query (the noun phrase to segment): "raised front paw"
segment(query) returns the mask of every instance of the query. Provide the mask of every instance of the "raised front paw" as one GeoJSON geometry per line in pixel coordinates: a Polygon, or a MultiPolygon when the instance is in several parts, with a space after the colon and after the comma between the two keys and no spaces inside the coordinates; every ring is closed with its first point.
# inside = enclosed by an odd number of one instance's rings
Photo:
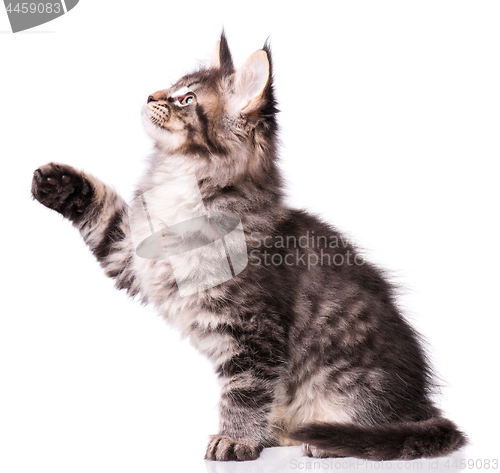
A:
{"type": "Polygon", "coordinates": [[[69,219],[74,220],[81,216],[86,208],[92,200],[93,194],[92,186],[82,173],[69,166],[54,163],[50,163],[35,170],[32,182],[32,197],[47,207],[59,212],[69,219]]]}
{"type": "Polygon", "coordinates": [[[244,439],[233,439],[229,437],[220,435],[213,435],[209,443],[206,454],[205,459],[219,461],[245,461],[254,460],[258,458],[263,448],[248,440],[244,439]]]}

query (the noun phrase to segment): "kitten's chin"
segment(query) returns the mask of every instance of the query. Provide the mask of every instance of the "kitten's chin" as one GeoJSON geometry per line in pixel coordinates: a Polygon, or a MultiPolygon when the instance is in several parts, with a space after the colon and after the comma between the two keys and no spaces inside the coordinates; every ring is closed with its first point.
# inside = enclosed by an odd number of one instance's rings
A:
{"type": "Polygon", "coordinates": [[[146,108],[143,108],[142,115],[143,126],[147,134],[154,140],[158,147],[167,152],[174,152],[183,146],[186,141],[186,133],[175,131],[171,131],[153,122],[146,108]]]}

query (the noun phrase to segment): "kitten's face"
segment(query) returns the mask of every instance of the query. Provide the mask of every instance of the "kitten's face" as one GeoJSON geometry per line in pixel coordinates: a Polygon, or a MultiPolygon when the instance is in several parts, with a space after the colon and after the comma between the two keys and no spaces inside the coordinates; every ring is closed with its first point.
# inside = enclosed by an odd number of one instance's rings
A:
{"type": "MultiPolygon", "coordinates": [[[[270,62],[268,49],[255,52],[239,70],[235,71],[225,38],[223,34],[218,44],[215,66],[185,76],[168,89],[158,91],[149,96],[143,108],[142,116],[146,131],[156,142],[159,148],[167,152],[208,159],[239,155],[240,162],[245,153],[248,159],[251,148],[261,141],[256,137],[259,129],[272,128],[269,123],[274,122],[274,99],[272,93],[270,62]]],[[[261,139],[270,139],[269,133],[261,139]]]]}
{"type": "Polygon", "coordinates": [[[156,142],[158,146],[168,152],[176,151],[186,154],[199,154],[214,153],[224,149],[223,138],[228,131],[223,125],[227,120],[227,112],[224,106],[224,92],[223,77],[219,71],[214,69],[209,69],[205,71],[185,76],[168,89],[158,91],[149,96],[147,102],[143,108],[143,120],[146,131],[156,142]]]}

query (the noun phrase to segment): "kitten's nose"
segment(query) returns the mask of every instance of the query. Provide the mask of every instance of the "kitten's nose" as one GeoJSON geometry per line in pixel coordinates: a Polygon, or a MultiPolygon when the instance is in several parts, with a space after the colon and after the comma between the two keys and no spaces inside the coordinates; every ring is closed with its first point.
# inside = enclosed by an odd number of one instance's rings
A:
{"type": "Polygon", "coordinates": [[[148,96],[147,103],[161,101],[165,101],[167,98],[166,91],[164,90],[159,90],[148,96]]]}

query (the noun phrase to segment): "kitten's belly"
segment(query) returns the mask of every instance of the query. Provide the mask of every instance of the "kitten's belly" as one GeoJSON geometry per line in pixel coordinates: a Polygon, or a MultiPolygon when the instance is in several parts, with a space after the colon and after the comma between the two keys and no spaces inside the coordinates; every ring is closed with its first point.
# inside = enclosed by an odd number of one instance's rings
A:
{"type": "Polygon", "coordinates": [[[178,292],[173,272],[169,263],[165,260],[149,260],[135,255],[134,262],[134,271],[140,281],[141,287],[141,291],[150,303],[151,301],[156,307],[161,307],[166,300],[174,296],[178,292]]]}
{"type": "MultiPolygon", "coordinates": [[[[215,330],[219,324],[232,324],[227,316],[210,312],[202,308],[203,302],[208,298],[215,298],[221,294],[221,288],[215,287],[184,297],[179,293],[175,276],[171,266],[167,260],[156,261],[143,259],[136,256],[134,262],[135,270],[141,281],[141,291],[146,297],[148,301],[152,303],[166,320],[180,331],[182,336],[190,336],[191,342],[202,352],[209,356],[214,351],[210,345],[222,344],[227,346],[227,340],[211,341],[193,332],[193,326],[196,326],[198,331],[209,330],[215,330]],[[199,340],[203,339],[203,343],[199,340]]],[[[186,271],[191,269],[186,265],[186,271]]]]}

